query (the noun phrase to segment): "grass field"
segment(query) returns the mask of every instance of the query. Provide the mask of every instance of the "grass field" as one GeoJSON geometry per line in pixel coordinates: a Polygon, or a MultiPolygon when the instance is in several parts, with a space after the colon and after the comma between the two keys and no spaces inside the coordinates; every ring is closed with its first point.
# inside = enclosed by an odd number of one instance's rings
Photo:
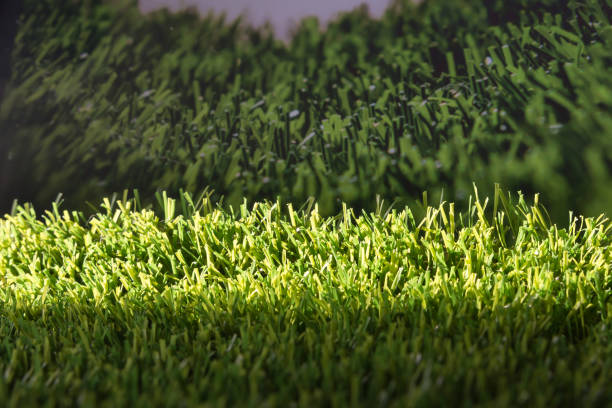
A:
{"type": "Polygon", "coordinates": [[[32,208],[18,207],[16,214],[0,222],[1,320],[0,400],[9,406],[48,404],[188,406],[200,402],[213,406],[399,406],[446,405],[537,406],[562,405],[603,406],[611,401],[612,351],[610,344],[612,225],[608,219],[574,218],[566,229],[547,224],[541,208],[498,193],[495,212],[486,210],[487,202],[474,201],[470,214],[456,214],[451,203],[428,208],[426,217],[416,220],[408,209],[357,215],[347,207],[337,218],[321,218],[316,207],[299,211],[263,202],[234,215],[214,208],[206,197],[196,206],[187,194],[178,202],[163,195],[161,219],[151,210],[135,210],[136,201],[104,203],[102,211],[86,223],[78,213],[51,211],[37,215],[32,208]]]}
{"type": "Polygon", "coordinates": [[[239,206],[246,197],[250,203],[279,198],[296,206],[315,196],[323,216],[337,215],[343,202],[357,210],[373,211],[376,195],[403,206],[419,200],[423,191],[428,191],[430,199],[451,201],[464,210],[474,181],[485,196],[492,197],[494,182],[508,190],[540,195],[554,221],[566,223],[568,211],[595,217],[612,208],[612,145],[610,141],[612,98],[610,5],[605,1],[532,1],[431,0],[417,7],[410,1],[400,1],[377,22],[360,11],[345,15],[322,32],[316,20],[304,20],[288,47],[265,32],[254,31],[210,17],[202,20],[191,14],[155,13],[144,19],[130,0],[117,1],[114,7],[102,1],[64,2],[28,0],[14,50],[14,74],[0,110],[0,127],[7,156],[0,157],[3,177],[0,210],[9,213],[13,199],[31,202],[38,208],[48,208],[61,191],[67,207],[93,213],[101,199],[134,187],[140,191],[144,202],[153,203],[155,192],[165,190],[177,197],[181,188],[197,195],[205,186],[213,189],[215,202],[223,196],[226,209],[239,206]]]}
{"type": "Polygon", "coordinates": [[[314,19],[304,21],[288,46],[266,33],[210,17],[159,12],[142,18],[133,2],[26,0],[13,55],[13,74],[0,105],[1,188],[0,253],[0,406],[353,407],[491,406],[498,407],[612,407],[612,224],[609,217],[612,200],[612,4],[608,1],[426,1],[418,6],[400,0],[376,23],[359,11],[343,16],[322,32],[314,19]]]}

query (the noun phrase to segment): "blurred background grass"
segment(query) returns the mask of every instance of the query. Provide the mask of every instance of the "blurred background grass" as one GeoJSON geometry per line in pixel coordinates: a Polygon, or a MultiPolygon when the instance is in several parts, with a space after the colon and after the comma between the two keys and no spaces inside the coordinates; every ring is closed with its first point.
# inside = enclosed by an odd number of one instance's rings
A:
{"type": "Polygon", "coordinates": [[[156,190],[197,192],[210,187],[227,206],[268,198],[303,204],[310,196],[316,199],[324,216],[338,212],[342,200],[358,211],[374,209],[377,195],[399,205],[415,203],[426,190],[430,203],[445,199],[464,207],[474,181],[484,195],[492,196],[495,181],[508,190],[540,194],[554,221],[567,223],[569,209],[591,216],[609,211],[612,200],[611,86],[610,7],[605,1],[428,1],[418,5],[396,0],[378,22],[361,9],[340,16],[323,31],[317,18],[302,20],[289,45],[278,40],[269,29],[259,30],[211,15],[201,18],[193,13],[160,11],[142,16],[135,1],[44,1],[25,1],[13,54],[13,73],[0,108],[0,128],[3,143],[1,209],[9,212],[15,198],[45,209],[62,192],[66,207],[92,211],[87,202],[98,204],[101,197],[137,188],[145,202],[153,202],[156,190]]]}

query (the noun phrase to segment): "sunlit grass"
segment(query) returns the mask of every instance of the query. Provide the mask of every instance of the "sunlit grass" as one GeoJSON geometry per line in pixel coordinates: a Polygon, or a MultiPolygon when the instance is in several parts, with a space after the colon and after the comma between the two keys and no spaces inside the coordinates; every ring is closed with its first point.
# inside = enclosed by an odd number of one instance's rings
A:
{"type": "Polygon", "coordinates": [[[41,214],[23,206],[0,222],[0,403],[23,406],[50,401],[65,404],[191,405],[199,401],[218,406],[357,405],[486,404],[507,406],[557,404],[580,400],[581,407],[610,401],[612,351],[609,346],[612,281],[612,225],[607,218],[572,217],[565,229],[547,223],[544,209],[536,201],[530,206],[521,195],[516,203],[498,191],[493,202],[474,199],[469,213],[457,214],[452,203],[428,208],[423,219],[415,219],[410,209],[390,209],[359,215],[347,208],[336,217],[321,217],[316,208],[298,210],[269,201],[241,207],[239,215],[217,209],[206,197],[196,203],[186,194],[178,202],[162,194],[159,216],[151,209],[135,209],[137,201],[104,202],[99,213],[87,221],[78,213],[54,209],[41,214]]]}

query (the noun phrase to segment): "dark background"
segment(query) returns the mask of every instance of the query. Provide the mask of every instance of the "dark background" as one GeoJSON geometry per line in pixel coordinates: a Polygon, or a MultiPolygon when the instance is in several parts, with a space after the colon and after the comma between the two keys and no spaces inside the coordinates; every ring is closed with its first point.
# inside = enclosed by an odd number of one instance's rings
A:
{"type": "Polygon", "coordinates": [[[0,99],[3,97],[5,85],[10,77],[11,70],[10,67],[10,56],[17,28],[17,21],[19,12],[21,8],[21,0],[2,0],[0,3],[0,99]]]}
{"type": "MultiPolygon", "coordinates": [[[[11,75],[11,71],[10,58],[15,36],[17,31],[17,21],[22,5],[21,0],[1,0],[0,3],[0,101],[3,99],[5,87],[11,75]]],[[[0,161],[0,197],[5,197],[5,191],[9,174],[9,161],[5,159],[8,152],[7,139],[7,135],[0,134],[0,155],[4,156],[0,161]]]]}

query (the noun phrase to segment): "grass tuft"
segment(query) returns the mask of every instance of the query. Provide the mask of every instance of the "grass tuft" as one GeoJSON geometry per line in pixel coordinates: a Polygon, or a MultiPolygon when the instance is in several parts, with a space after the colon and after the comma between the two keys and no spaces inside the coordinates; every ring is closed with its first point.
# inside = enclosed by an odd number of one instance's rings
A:
{"type": "Polygon", "coordinates": [[[216,406],[302,405],[405,405],[492,404],[504,406],[578,403],[589,407],[611,402],[609,388],[612,353],[609,345],[612,304],[612,225],[607,218],[571,217],[567,229],[548,223],[536,197],[529,205],[522,195],[498,194],[494,200],[503,204],[492,214],[475,192],[469,212],[456,214],[453,202],[425,208],[425,217],[416,220],[410,208],[391,209],[358,215],[346,205],[336,217],[321,217],[316,203],[313,208],[296,210],[279,202],[260,202],[232,214],[212,204],[208,195],[196,201],[186,192],[177,201],[161,192],[159,211],[137,207],[137,200],[104,200],[99,211],[87,221],[79,212],[60,211],[58,205],[40,215],[30,206],[20,206],[0,222],[0,403],[7,406],[53,403],[144,406],[206,403],[216,406]]]}

